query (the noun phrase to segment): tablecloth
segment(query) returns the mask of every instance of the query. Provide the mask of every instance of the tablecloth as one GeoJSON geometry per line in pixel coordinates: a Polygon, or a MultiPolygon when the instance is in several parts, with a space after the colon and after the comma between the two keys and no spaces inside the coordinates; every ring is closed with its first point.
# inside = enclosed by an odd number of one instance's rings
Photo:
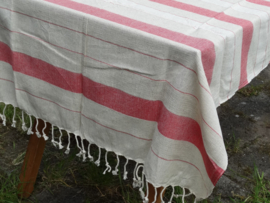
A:
{"type": "MultiPolygon", "coordinates": [[[[234,95],[236,91],[247,84],[267,66],[270,60],[269,45],[270,2],[261,0],[43,0],[0,0],[0,101],[20,108],[28,114],[39,118],[88,142],[106,150],[143,164],[145,179],[156,187],[180,186],[188,189],[196,196],[197,200],[208,197],[219,179],[226,169],[228,160],[216,110],[218,106],[234,95]]],[[[85,159],[87,153],[83,145],[78,144],[85,159]]],[[[60,148],[64,147],[59,140],[60,148]]],[[[6,116],[2,113],[3,121],[6,116]]]]}

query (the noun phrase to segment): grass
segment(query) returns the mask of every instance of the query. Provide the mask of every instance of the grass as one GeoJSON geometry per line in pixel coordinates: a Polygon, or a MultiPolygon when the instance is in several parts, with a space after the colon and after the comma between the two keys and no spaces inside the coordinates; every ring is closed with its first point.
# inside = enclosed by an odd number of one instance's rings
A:
{"type": "Polygon", "coordinates": [[[229,139],[225,140],[225,145],[227,152],[231,154],[235,154],[235,153],[239,152],[240,148],[240,139],[236,137],[234,132],[233,132],[231,137],[229,139]]]}
{"type": "Polygon", "coordinates": [[[18,170],[16,170],[9,174],[5,174],[0,172],[0,202],[3,203],[21,203],[22,201],[18,196],[19,190],[18,192],[17,187],[19,183],[19,175],[18,170]]]}
{"type": "Polygon", "coordinates": [[[248,86],[243,88],[238,91],[238,93],[245,97],[256,96],[261,92],[264,91],[267,93],[270,93],[270,82],[266,82],[266,83],[259,85],[253,86],[255,85],[248,85],[248,86]]]}
{"type": "Polygon", "coordinates": [[[264,172],[262,172],[260,173],[258,168],[256,167],[258,166],[254,166],[253,177],[253,179],[252,179],[254,186],[251,195],[244,199],[242,198],[231,198],[232,202],[237,203],[269,203],[270,201],[270,190],[269,192],[270,186],[270,182],[264,179],[264,172]]]}

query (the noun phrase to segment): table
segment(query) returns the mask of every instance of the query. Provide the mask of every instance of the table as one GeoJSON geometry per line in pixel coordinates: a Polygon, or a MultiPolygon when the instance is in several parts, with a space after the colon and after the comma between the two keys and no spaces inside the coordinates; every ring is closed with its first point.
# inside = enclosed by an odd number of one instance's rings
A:
{"type": "MultiPolygon", "coordinates": [[[[218,180],[227,168],[227,156],[217,115],[216,108],[235,94],[236,91],[247,84],[266,67],[270,60],[269,51],[269,23],[270,2],[262,0],[212,0],[85,0],[1,0],[0,8],[0,101],[13,105],[38,118],[80,138],[125,158],[144,164],[145,181],[156,187],[180,186],[186,188],[200,200],[208,197],[218,180]]],[[[87,150],[78,142],[81,157],[87,158],[87,150]]],[[[134,181],[142,190],[142,184],[138,178],[134,181]]],[[[37,135],[47,138],[37,127],[37,135]]],[[[59,148],[64,148],[59,140],[59,148]]],[[[95,162],[99,165],[99,159],[95,162]]]]}

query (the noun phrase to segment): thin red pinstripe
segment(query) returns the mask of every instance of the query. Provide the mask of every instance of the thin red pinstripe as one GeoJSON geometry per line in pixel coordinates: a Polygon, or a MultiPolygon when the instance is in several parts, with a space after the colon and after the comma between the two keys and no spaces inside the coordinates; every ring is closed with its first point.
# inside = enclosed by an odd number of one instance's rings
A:
{"type": "Polygon", "coordinates": [[[262,0],[246,0],[246,1],[256,4],[270,7],[270,2],[262,0]]]}

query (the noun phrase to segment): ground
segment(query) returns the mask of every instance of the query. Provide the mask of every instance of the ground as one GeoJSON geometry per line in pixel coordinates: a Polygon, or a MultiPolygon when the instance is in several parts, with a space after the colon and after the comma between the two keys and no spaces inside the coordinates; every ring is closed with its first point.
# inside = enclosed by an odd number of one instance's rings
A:
{"type": "MultiPolygon", "coordinates": [[[[73,139],[71,154],[66,156],[63,150],[56,149],[50,142],[47,143],[33,194],[28,200],[21,200],[16,196],[17,192],[16,187],[18,183],[18,177],[27,146],[29,137],[19,127],[15,129],[10,126],[10,118],[9,123],[6,128],[0,123],[0,203],[23,202],[48,203],[92,203],[99,202],[118,203],[127,202],[131,203],[140,202],[139,194],[137,189],[132,189],[132,170],[135,163],[130,163],[128,168],[129,174],[129,181],[123,181],[121,176],[113,176],[110,174],[103,175],[102,173],[105,168],[100,168],[89,162],[84,162],[76,157],[77,150],[73,139]]],[[[204,203],[233,202],[270,202],[270,116],[270,67],[267,67],[264,71],[257,76],[249,85],[239,91],[229,100],[217,108],[225,144],[229,159],[228,169],[218,182],[212,194],[204,203]]],[[[11,119],[13,108],[10,106],[7,112],[11,119]]],[[[111,157],[110,161],[114,166],[116,161],[115,157],[111,157]]],[[[97,150],[94,150],[95,156],[97,156],[97,150]]],[[[193,202],[191,197],[187,202],[193,202]]],[[[175,203],[182,201],[174,199],[175,203]]]]}

